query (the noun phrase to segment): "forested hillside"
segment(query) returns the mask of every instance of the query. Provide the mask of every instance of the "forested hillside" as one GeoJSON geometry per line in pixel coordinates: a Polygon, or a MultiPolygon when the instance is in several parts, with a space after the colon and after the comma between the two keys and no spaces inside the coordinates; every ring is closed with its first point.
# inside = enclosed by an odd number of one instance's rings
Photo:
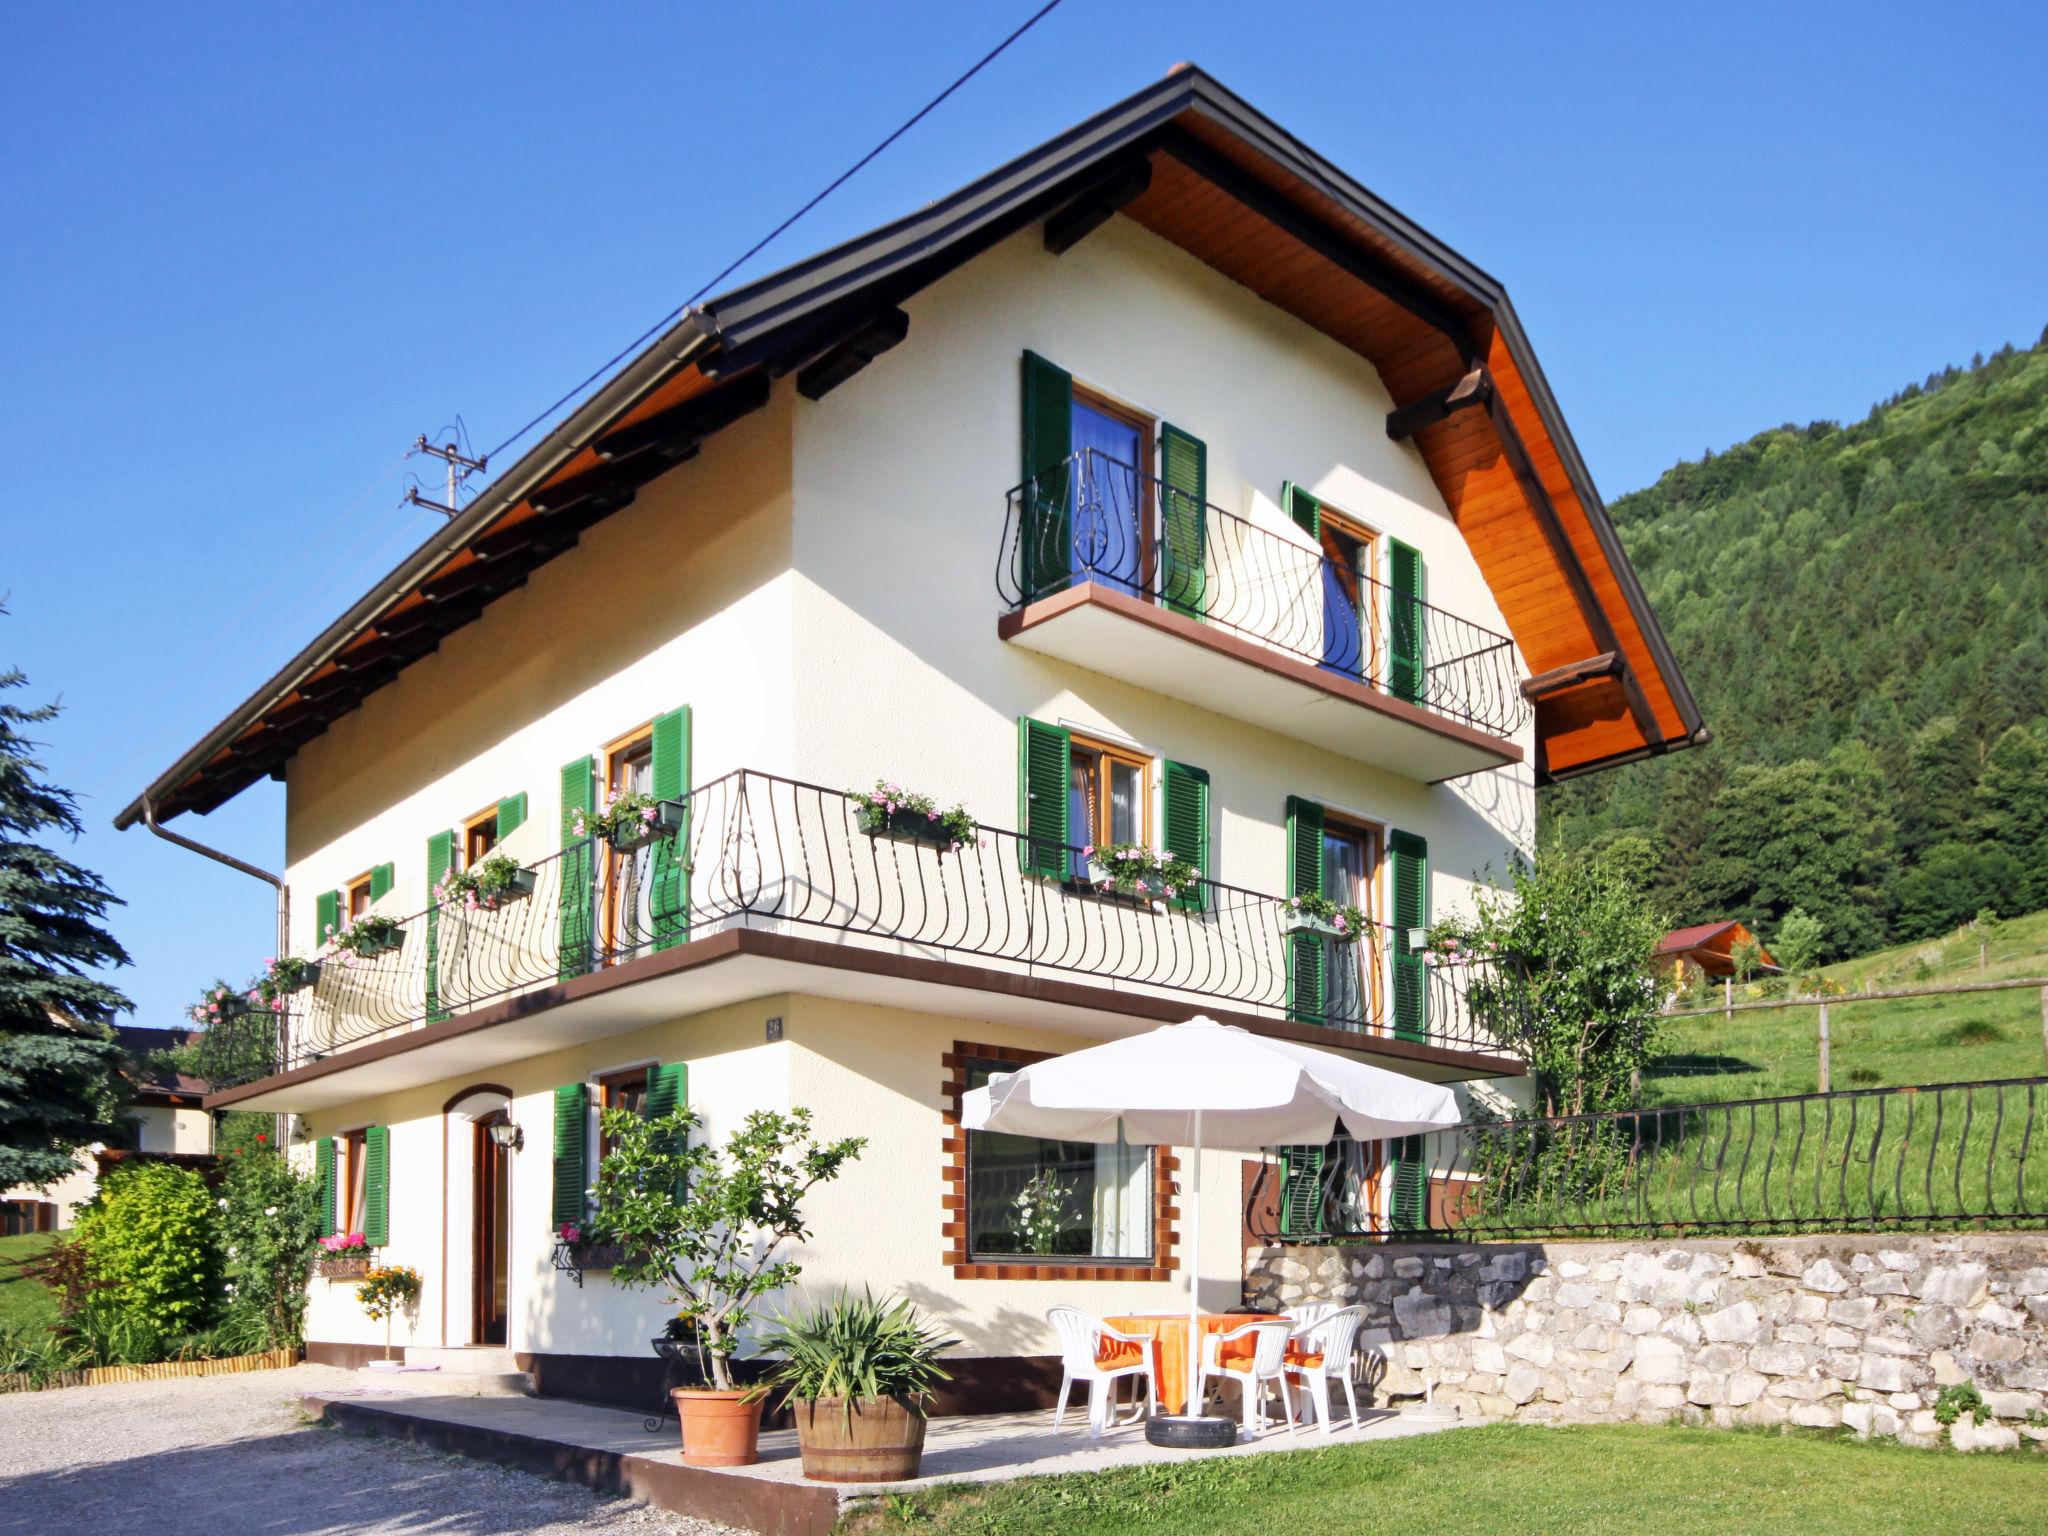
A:
{"type": "Polygon", "coordinates": [[[1608,848],[1642,870],[1675,921],[1739,915],[1769,939],[1794,907],[1819,920],[1823,960],[1940,932],[1989,908],[2006,915],[2048,906],[2048,332],[2037,345],[1945,371],[1879,404],[1862,423],[1786,426],[1669,471],[1653,486],[1617,500],[1613,515],[1715,738],[1709,746],[1547,790],[1541,803],[1547,833],[1573,848],[1608,848]]]}

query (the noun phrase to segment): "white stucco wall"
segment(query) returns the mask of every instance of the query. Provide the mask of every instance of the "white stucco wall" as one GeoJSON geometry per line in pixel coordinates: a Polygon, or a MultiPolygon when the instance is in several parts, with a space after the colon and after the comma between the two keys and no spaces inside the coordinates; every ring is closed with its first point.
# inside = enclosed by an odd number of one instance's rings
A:
{"type": "MultiPolygon", "coordinates": [[[[799,668],[795,681],[796,776],[834,786],[893,778],[1004,828],[1017,825],[1016,716],[1046,718],[1205,768],[1211,773],[1217,879],[1278,894],[1285,888],[1285,798],[1292,793],[1429,839],[1437,912],[1453,911],[1474,872],[1501,871],[1511,851],[1533,845],[1533,775],[1528,763],[1432,787],[1115,680],[1113,656],[1096,673],[999,640],[995,582],[1008,490],[1019,478],[1020,354],[1034,349],[1087,383],[1205,440],[1212,503],[1272,523],[1282,482],[1291,479],[1423,553],[1433,603],[1501,633],[1507,627],[1419,455],[1383,431],[1391,400],[1370,363],[1121,218],[1057,259],[1027,230],[910,301],[910,339],[820,402],[795,405],[795,654],[832,660],[799,668]]],[[[1532,727],[1517,740],[1533,758],[1532,727]]]]}

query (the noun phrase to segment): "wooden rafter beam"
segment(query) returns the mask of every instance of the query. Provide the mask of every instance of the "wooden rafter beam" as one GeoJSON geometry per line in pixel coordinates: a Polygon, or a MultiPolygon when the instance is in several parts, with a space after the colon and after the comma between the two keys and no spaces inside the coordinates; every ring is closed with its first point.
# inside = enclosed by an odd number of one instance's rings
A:
{"type": "Polygon", "coordinates": [[[1386,419],[1386,433],[1391,440],[1401,441],[1461,410],[1484,405],[1493,392],[1493,385],[1483,366],[1475,366],[1453,383],[1389,412],[1386,419]]]}
{"type": "Polygon", "coordinates": [[[1152,167],[1149,158],[1138,158],[1115,168],[1045,220],[1044,247],[1055,256],[1064,254],[1115,215],[1126,204],[1145,193],[1151,185],[1152,167]]]}
{"type": "Polygon", "coordinates": [[[1632,714],[1647,744],[1658,748],[1666,740],[1633,666],[1628,663],[1606,610],[1593,591],[1589,575],[1529,457],[1525,445],[1498,391],[1490,393],[1486,406],[1499,441],[1549,547],[1559,565],[1596,645],[1618,657],[1617,675],[1632,714]]]}
{"type": "Polygon", "coordinates": [[[867,325],[844,339],[799,371],[796,386],[799,394],[812,401],[818,400],[855,376],[876,358],[898,345],[906,338],[910,323],[908,313],[893,307],[879,314],[867,325]]]}
{"type": "Polygon", "coordinates": [[[1429,293],[1360,251],[1354,241],[1314,215],[1301,210],[1225,156],[1187,134],[1176,132],[1163,139],[1161,149],[1240,203],[1451,340],[1469,365],[1478,355],[1466,321],[1429,293]]]}
{"type": "Polygon", "coordinates": [[[1609,651],[1584,659],[1534,675],[1521,684],[1521,691],[1525,698],[1533,701],[1588,681],[1616,675],[1622,669],[1622,659],[1617,651],[1609,651]]]}

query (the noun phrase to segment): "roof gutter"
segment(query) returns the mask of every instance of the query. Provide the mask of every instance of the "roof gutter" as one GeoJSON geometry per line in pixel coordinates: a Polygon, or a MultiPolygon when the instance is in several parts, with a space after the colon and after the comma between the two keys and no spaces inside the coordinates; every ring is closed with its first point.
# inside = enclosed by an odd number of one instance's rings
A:
{"type": "Polygon", "coordinates": [[[430,536],[394,570],[178,760],[114,818],[114,826],[122,831],[143,820],[158,834],[260,878],[271,878],[265,873],[168,832],[155,824],[150,805],[208,761],[348,644],[442,562],[469,544],[492,520],[522,500],[607,429],[643,395],[720,344],[719,326],[704,310],[692,308],[460,512],[430,536]]]}
{"type": "Polygon", "coordinates": [[[142,799],[144,825],[156,836],[272,886],[276,890],[277,955],[285,955],[289,949],[289,893],[287,884],[281,876],[161,826],[156,820],[152,798],[146,793],[142,799]]]}

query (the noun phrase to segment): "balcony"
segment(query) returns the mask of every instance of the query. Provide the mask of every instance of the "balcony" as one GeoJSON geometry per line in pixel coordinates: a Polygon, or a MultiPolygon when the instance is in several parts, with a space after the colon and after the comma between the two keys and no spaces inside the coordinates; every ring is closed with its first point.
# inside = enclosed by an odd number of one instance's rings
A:
{"type": "Polygon", "coordinates": [[[535,863],[533,892],[490,911],[451,904],[405,919],[398,948],[348,964],[333,956],[280,1021],[261,1013],[229,1025],[253,1032],[247,1090],[228,1096],[252,1108],[306,1109],[491,1065],[751,998],[796,992],[1110,1035],[1203,1012],[1264,1032],[1365,1051],[1404,1071],[1445,1080],[1520,1073],[1501,1013],[1517,989],[1500,987],[1491,962],[1444,967],[1409,947],[1409,935],[1376,927],[1350,947],[1300,931],[1282,898],[1207,880],[1184,904],[1145,901],[1020,870],[1023,838],[989,826],[958,848],[863,829],[857,802],[841,792],[744,769],[695,790],[672,837],[627,854],[590,839],[535,863]]]}
{"type": "Polygon", "coordinates": [[[1518,762],[1523,754],[1511,739],[1530,719],[1511,640],[1329,558],[1321,544],[1291,523],[1267,527],[1208,504],[1090,449],[1009,492],[997,587],[1005,607],[997,629],[1006,640],[1427,783],[1518,762]]]}

